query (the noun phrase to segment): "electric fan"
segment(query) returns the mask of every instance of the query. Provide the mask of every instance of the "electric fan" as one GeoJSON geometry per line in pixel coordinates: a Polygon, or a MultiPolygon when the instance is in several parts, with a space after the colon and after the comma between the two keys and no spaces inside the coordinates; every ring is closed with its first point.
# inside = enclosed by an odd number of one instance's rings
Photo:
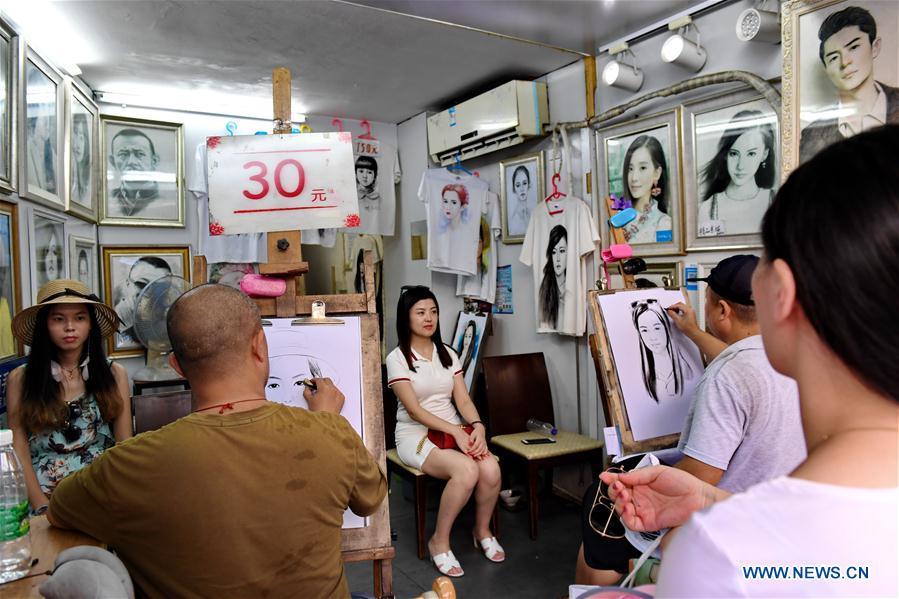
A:
{"type": "Polygon", "coordinates": [[[171,350],[171,344],[167,334],[166,319],[167,313],[172,304],[185,292],[191,288],[191,284],[183,278],[175,275],[166,275],[151,282],[142,290],[135,302],[133,328],[138,341],[147,349],[146,364],[144,368],[134,375],[135,380],[150,381],[167,380],[180,378],[177,372],[168,364],[167,355],[171,350]]]}

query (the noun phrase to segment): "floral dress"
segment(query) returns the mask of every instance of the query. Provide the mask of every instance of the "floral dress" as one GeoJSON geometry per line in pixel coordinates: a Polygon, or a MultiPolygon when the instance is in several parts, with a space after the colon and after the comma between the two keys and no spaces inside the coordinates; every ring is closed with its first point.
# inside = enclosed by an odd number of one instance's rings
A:
{"type": "Polygon", "coordinates": [[[67,441],[62,427],[29,434],[28,438],[33,468],[43,492],[49,497],[62,479],[88,465],[107,449],[113,446],[115,442],[109,423],[103,420],[99,407],[92,393],[81,396],[67,403],[79,402],[82,414],[71,422],[72,426],[79,429],[80,433],[75,441],[67,441]]]}

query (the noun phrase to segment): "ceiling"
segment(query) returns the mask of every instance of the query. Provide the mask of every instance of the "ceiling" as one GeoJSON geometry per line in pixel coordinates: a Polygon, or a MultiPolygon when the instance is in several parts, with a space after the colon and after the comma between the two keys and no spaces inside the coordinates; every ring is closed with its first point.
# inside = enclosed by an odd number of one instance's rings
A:
{"type": "Polygon", "coordinates": [[[491,0],[345,1],[335,0],[229,0],[140,0],[53,0],[52,6],[86,39],[95,45],[95,60],[79,64],[84,81],[95,90],[113,92],[150,85],[175,93],[228,95],[260,101],[271,97],[271,68],[284,65],[292,70],[294,98],[306,113],[396,123],[426,110],[439,110],[458,100],[513,78],[533,79],[581,59],[580,52],[595,53],[598,46],[690,6],[691,0],[557,0],[553,1],[491,0]]]}

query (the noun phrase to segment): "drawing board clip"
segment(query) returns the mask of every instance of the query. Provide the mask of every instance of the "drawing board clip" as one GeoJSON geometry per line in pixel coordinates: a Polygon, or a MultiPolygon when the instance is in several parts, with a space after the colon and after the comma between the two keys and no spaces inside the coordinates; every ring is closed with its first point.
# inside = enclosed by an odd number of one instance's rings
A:
{"type": "Polygon", "coordinates": [[[324,301],[316,300],[312,302],[311,309],[312,313],[310,317],[299,318],[291,321],[291,326],[313,325],[320,324],[327,324],[331,325],[338,324],[344,324],[344,320],[328,317],[326,314],[326,305],[324,301]]]}

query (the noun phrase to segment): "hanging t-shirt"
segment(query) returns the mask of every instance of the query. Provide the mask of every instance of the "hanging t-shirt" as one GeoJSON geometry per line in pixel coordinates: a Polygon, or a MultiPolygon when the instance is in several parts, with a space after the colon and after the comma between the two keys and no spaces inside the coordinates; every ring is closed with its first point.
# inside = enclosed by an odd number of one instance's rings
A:
{"type": "Polygon", "coordinates": [[[334,248],[336,241],[337,229],[305,229],[301,231],[301,243],[305,245],[319,245],[326,248],[334,248]]]}
{"type": "Polygon", "coordinates": [[[457,280],[456,295],[470,297],[493,304],[495,300],[497,279],[496,274],[498,254],[497,249],[497,241],[502,231],[501,221],[499,215],[499,200],[498,195],[492,192],[488,192],[486,205],[479,231],[479,248],[482,252],[477,261],[478,273],[474,275],[458,275],[457,280]]]}
{"type": "Polygon", "coordinates": [[[586,330],[586,264],[583,258],[595,249],[595,245],[600,239],[589,209],[585,203],[578,198],[569,196],[554,203],[552,207],[545,201],[538,202],[530,220],[520,256],[520,262],[532,267],[534,278],[535,303],[537,311],[537,332],[581,336],[586,330]]]}
{"type": "Polygon", "coordinates": [[[473,275],[477,273],[477,250],[480,226],[480,219],[487,198],[488,184],[475,176],[453,173],[445,169],[429,169],[423,174],[418,194],[421,201],[427,204],[428,246],[428,268],[433,271],[455,274],[473,275]]]}
{"type": "Polygon", "coordinates": [[[394,235],[395,227],[395,186],[400,182],[401,174],[396,148],[386,143],[375,139],[363,139],[355,138],[353,142],[355,167],[355,173],[360,221],[360,226],[349,229],[341,229],[346,234],[365,234],[394,235]]]}
{"type": "Polygon", "coordinates": [[[375,289],[379,288],[381,272],[381,263],[383,259],[383,242],[381,237],[376,235],[344,235],[346,259],[351,267],[346,271],[345,278],[346,288],[351,293],[364,293],[364,282],[362,278],[362,251],[372,251],[374,264],[375,284],[375,289]]]}
{"type": "Polygon", "coordinates": [[[211,235],[208,193],[207,164],[207,147],[204,141],[196,147],[194,163],[187,181],[187,187],[197,199],[197,204],[199,228],[198,241],[199,255],[205,256],[208,263],[224,262],[254,263],[267,261],[266,237],[261,233],[218,235],[211,235]]]}

